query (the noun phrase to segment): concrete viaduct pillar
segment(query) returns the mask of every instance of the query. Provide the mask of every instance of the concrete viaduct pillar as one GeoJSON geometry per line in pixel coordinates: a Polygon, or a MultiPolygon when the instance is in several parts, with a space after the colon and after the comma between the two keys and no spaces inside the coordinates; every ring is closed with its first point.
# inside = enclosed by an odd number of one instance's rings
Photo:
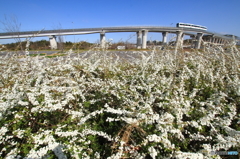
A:
{"type": "Polygon", "coordinates": [[[220,38],[219,43],[221,46],[223,42],[222,43],[223,39],[221,39],[220,38]]]}
{"type": "Polygon", "coordinates": [[[197,33],[197,40],[195,45],[195,49],[200,49],[202,38],[203,34],[201,33],[197,33]]]}
{"type": "Polygon", "coordinates": [[[50,36],[49,37],[49,38],[51,49],[57,49],[57,45],[56,36],[54,35],[50,36]]]}
{"type": "Polygon", "coordinates": [[[143,30],[142,33],[142,49],[146,49],[147,43],[147,35],[148,31],[147,30],[143,30]]]}
{"type": "Polygon", "coordinates": [[[142,43],[142,31],[138,31],[137,34],[137,49],[141,49],[142,45],[141,47],[142,43]]]}
{"type": "Polygon", "coordinates": [[[219,37],[218,42],[219,45],[221,43],[221,39],[219,37]]]}
{"type": "Polygon", "coordinates": [[[216,43],[215,42],[215,37],[213,37],[212,40],[212,44],[216,43]]]}
{"type": "Polygon", "coordinates": [[[209,41],[212,45],[214,39],[213,36],[211,36],[209,41]]]}
{"type": "Polygon", "coordinates": [[[218,38],[214,38],[214,43],[217,44],[218,40],[218,38]]]}
{"type": "Polygon", "coordinates": [[[106,39],[105,34],[105,32],[101,32],[103,33],[100,33],[100,46],[101,48],[105,48],[106,39]]]}
{"type": "Polygon", "coordinates": [[[219,44],[222,45],[223,41],[223,39],[220,39],[219,44]]]}
{"type": "Polygon", "coordinates": [[[195,35],[192,35],[190,36],[191,40],[191,48],[195,47],[195,44],[194,46],[196,37],[195,35]]]}
{"type": "Polygon", "coordinates": [[[180,47],[183,47],[184,35],[186,34],[183,33],[180,38],[180,47]]]}
{"type": "Polygon", "coordinates": [[[141,49],[146,49],[147,43],[147,35],[148,31],[146,30],[141,30],[137,32],[137,47],[138,49],[143,48],[141,49]]]}
{"type": "Polygon", "coordinates": [[[181,31],[177,31],[176,45],[175,43],[175,45],[177,49],[181,47],[182,47],[182,42],[183,32],[181,31]]]}
{"type": "Polygon", "coordinates": [[[167,38],[168,32],[162,32],[162,44],[165,45],[167,44],[167,38]]]}

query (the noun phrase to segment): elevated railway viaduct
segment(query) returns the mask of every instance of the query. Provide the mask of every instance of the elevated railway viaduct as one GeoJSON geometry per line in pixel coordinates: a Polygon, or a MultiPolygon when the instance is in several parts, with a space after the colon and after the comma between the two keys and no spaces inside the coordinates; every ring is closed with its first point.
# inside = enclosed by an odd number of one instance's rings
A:
{"type": "Polygon", "coordinates": [[[189,35],[191,37],[195,40],[194,48],[199,49],[201,46],[201,42],[203,39],[209,42],[214,43],[222,44],[228,41],[233,40],[233,36],[226,36],[221,34],[210,32],[205,30],[190,28],[172,27],[150,26],[127,26],[125,27],[112,27],[90,28],[83,28],[71,29],[49,30],[36,31],[14,32],[10,32],[0,33],[0,39],[26,38],[33,37],[49,37],[51,49],[57,49],[57,45],[56,36],[70,35],[91,34],[96,34],[96,33],[100,34],[100,47],[104,48],[106,41],[106,33],[121,32],[135,32],[137,36],[136,43],[137,48],[146,49],[147,45],[147,38],[148,32],[154,32],[162,34],[162,43],[165,44],[167,43],[167,36],[169,33],[176,34],[176,46],[182,45],[183,38],[185,35],[189,35]]]}

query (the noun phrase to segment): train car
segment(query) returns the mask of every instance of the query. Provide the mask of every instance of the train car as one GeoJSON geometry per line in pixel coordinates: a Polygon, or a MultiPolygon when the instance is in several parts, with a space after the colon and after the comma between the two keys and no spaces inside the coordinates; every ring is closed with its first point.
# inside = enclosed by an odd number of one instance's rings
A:
{"type": "Polygon", "coordinates": [[[190,28],[203,30],[207,30],[207,27],[193,24],[185,23],[178,23],[177,22],[176,27],[186,28],[190,28]]]}

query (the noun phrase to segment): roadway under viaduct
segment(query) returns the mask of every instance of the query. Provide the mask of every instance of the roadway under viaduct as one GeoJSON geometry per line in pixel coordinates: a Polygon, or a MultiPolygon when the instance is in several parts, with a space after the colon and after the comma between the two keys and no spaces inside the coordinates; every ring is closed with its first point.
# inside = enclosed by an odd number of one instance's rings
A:
{"type": "Polygon", "coordinates": [[[113,27],[91,28],[70,29],[52,30],[33,31],[17,32],[10,32],[0,33],[0,39],[26,38],[35,37],[49,37],[51,49],[57,49],[57,45],[56,36],[71,35],[89,34],[93,34],[100,33],[100,45],[103,49],[105,47],[106,39],[106,33],[117,32],[135,32],[137,36],[136,43],[137,48],[146,49],[147,45],[147,38],[148,32],[162,33],[162,43],[167,45],[167,37],[168,33],[176,34],[176,47],[180,47],[183,41],[183,37],[186,35],[190,36],[191,38],[195,40],[194,48],[199,49],[201,46],[201,41],[204,39],[209,42],[214,43],[223,44],[229,41],[233,40],[233,36],[227,36],[220,34],[207,31],[198,29],[187,28],[173,27],[168,27],[148,26],[132,26],[128,27],[113,27]]]}

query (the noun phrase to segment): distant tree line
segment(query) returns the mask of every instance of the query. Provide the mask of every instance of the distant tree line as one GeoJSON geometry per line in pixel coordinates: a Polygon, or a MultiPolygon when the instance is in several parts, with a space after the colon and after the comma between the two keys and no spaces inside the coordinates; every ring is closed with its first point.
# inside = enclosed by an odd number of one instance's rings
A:
{"type": "MultiPolygon", "coordinates": [[[[94,45],[95,44],[84,41],[81,41],[76,43],[70,42],[72,41],[60,42],[59,41],[57,42],[58,46],[58,50],[70,50],[68,49],[77,50],[84,50],[92,48],[94,45]]],[[[50,42],[46,40],[41,40],[37,41],[30,41],[29,50],[49,50],[51,49],[50,44],[50,42]]],[[[18,42],[12,43],[4,44],[1,46],[1,51],[6,50],[25,50],[27,41],[23,41],[22,42],[18,42]]],[[[125,46],[125,49],[134,49],[136,48],[136,44],[128,42],[119,42],[115,43],[112,43],[109,47],[109,49],[115,50],[119,46],[125,46]]]]}
{"type": "MultiPolygon", "coordinates": [[[[94,44],[84,41],[83,41],[76,43],[72,43],[71,41],[68,41],[64,42],[58,42],[58,49],[62,50],[62,49],[66,50],[73,49],[88,49],[94,44]]],[[[50,44],[50,42],[46,40],[41,40],[39,41],[30,41],[29,51],[30,50],[49,50],[51,49],[50,44]]],[[[26,41],[21,41],[23,42],[17,42],[13,43],[3,44],[1,47],[1,51],[6,50],[21,50],[22,47],[23,51],[26,47],[26,41]]]]}
{"type": "MultiPolygon", "coordinates": [[[[34,42],[30,41],[29,51],[30,50],[46,50],[50,49],[50,42],[46,40],[39,40],[41,41],[36,41],[34,42]]],[[[26,47],[26,43],[28,42],[24,41],[20,43],[21,42],[19,42],[4,44],[4,50],[21,50],[21,48],[25,49],[26,47]]]]}
{"type": "MultiPolygon", "coordinates": [[[[95,45],[94,43],[90,43],[85,41],[81,41],[76,43],[70,42],[72,41],[60,42],[58,40],[58,50],[70,50],[68,49],[77,50],[84,50],[91,49],[95,45]]],[[[50,43],[48,40],[40,40],[38,41],[30,41],[29,51],[30,50],[51,50],[50,43]]],[[[8,50],[25,50],[27,41],[21,41],[23,42],[7,43],[9,44],[0,45],[1,51],[8,50]]],[[[119,46],[125,46],[123,47],[127,50],[132,49],[136,49],[136,44],[128,42],[120,41],[121,42],[111,43],[111,44],[108,48],[112,50],[118,49],[116,48],[119,46]]],[[[160,41],[155,40],[153,41],[147,41],[147,45],[150,46],[162,45],[162,42],[160,41]]],[[[192,40],[191,39],[187,39],[183,41],[183,44],[191,44],[192,42],[192,40]]],[[[170,45],[175,43],[175,41],[170,41],[168,44],[170,45]]]]}

